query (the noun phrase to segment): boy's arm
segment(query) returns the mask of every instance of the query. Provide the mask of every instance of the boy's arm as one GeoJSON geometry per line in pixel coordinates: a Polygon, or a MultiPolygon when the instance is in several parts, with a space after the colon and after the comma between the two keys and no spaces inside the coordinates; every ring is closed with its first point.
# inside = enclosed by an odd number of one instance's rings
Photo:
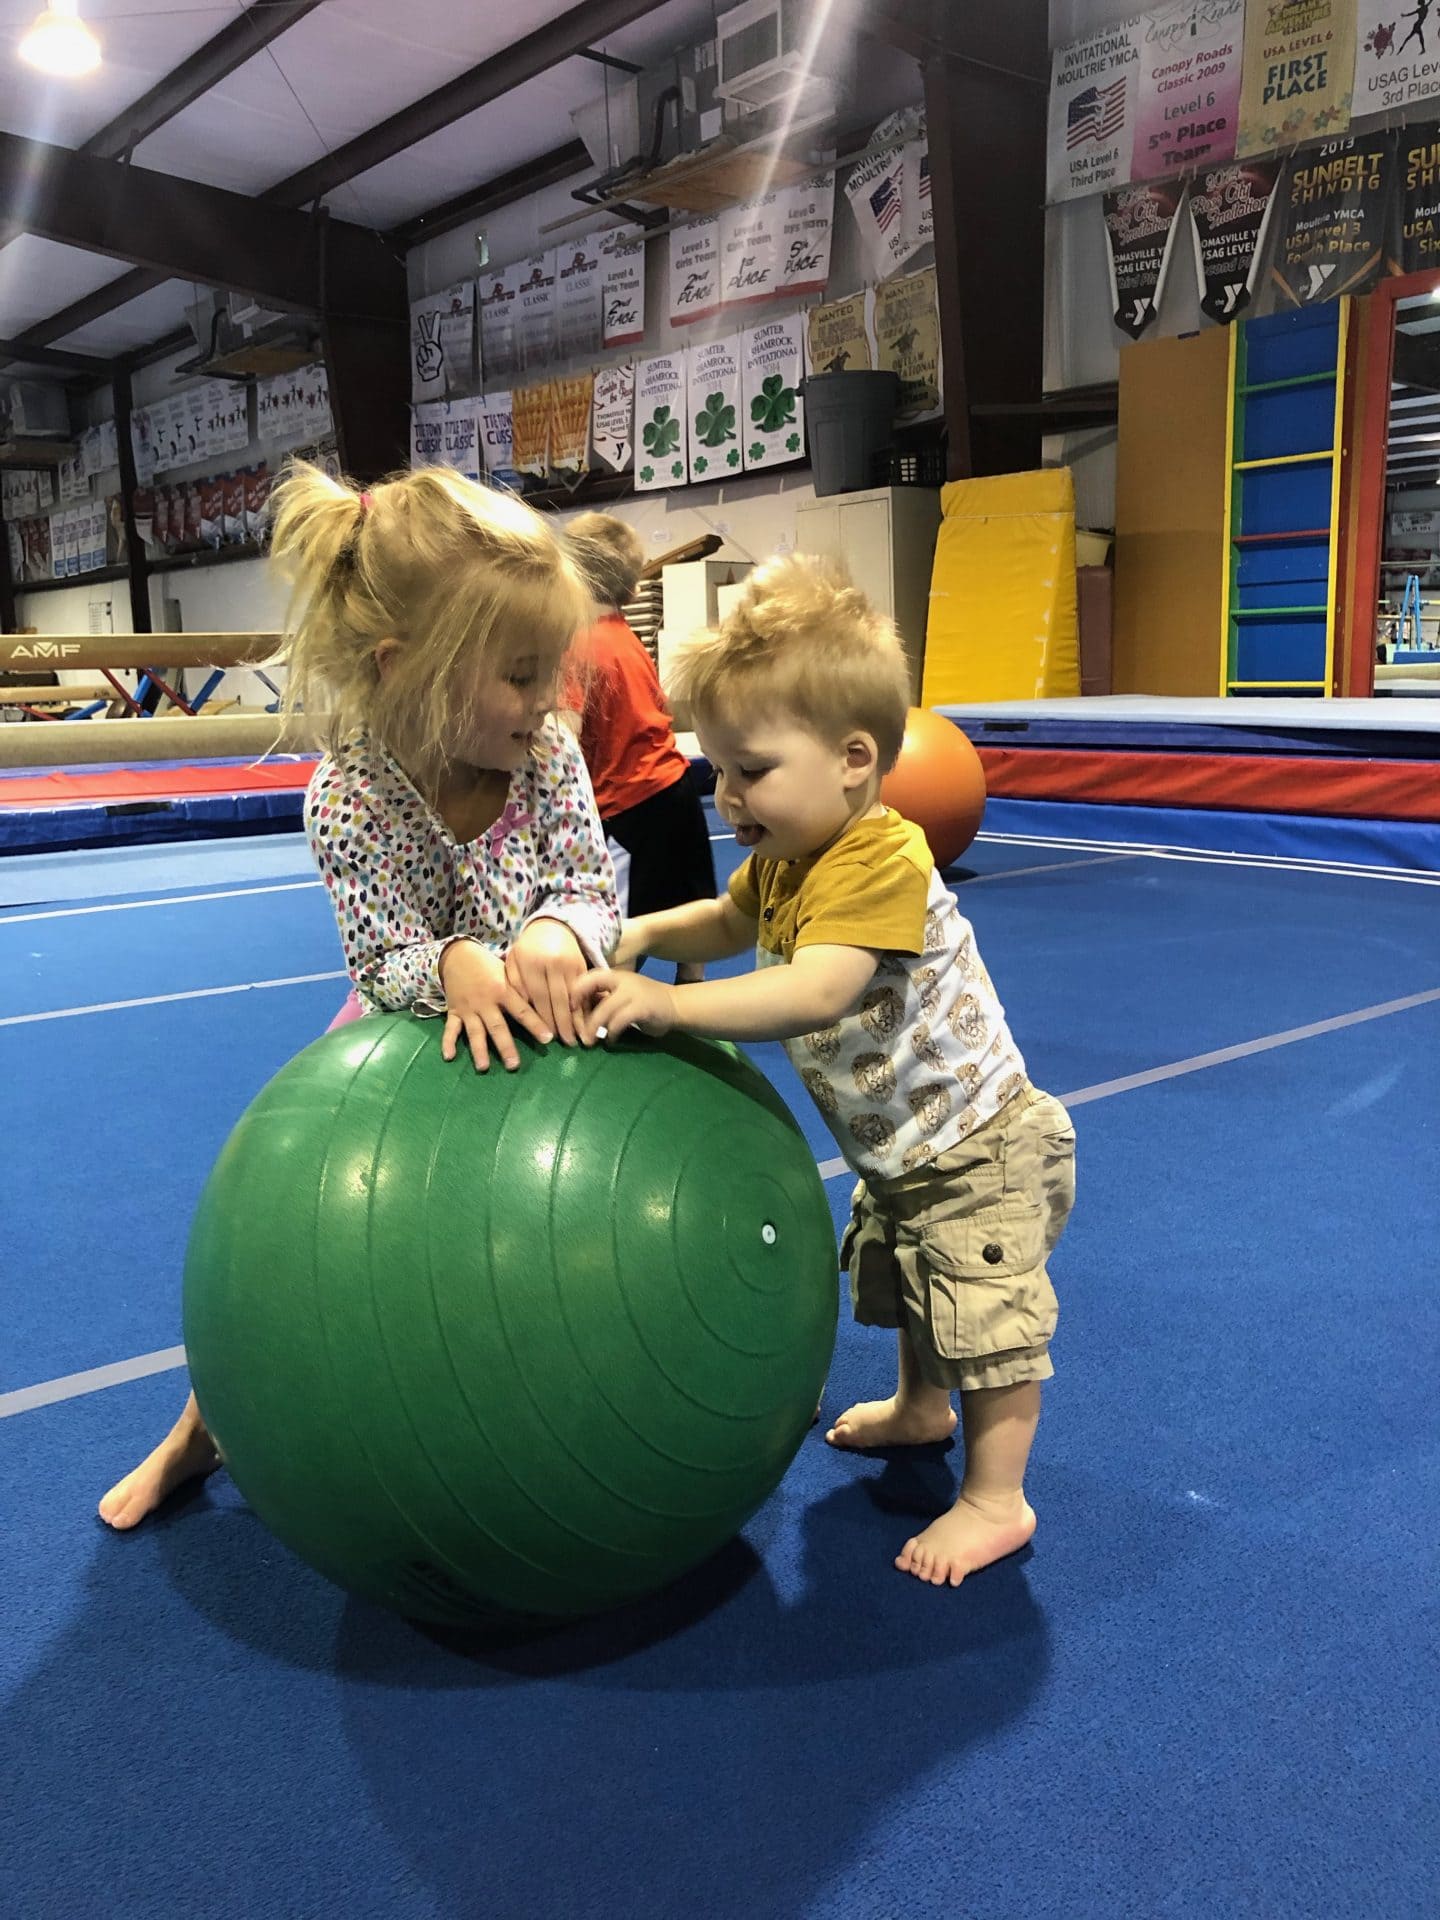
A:
{"type": "Polygon", "coordinates": [[[642,976],[596,969],[577,982],[574,1001],[582,1040],[613,1039],[634,1026],[658,1036],[675,1027],[712,1038],[747,1041],[784,1040],[831,1025],[853,1009],[873,977],[880,957],[876,951],[837,944],[802,947],[788,965],[768,967],[740,978],[673,986],[642,976]]]}
{"type": "Polygon", "coordinates": [[[611,964],[628,967],[646,956],[674,962],[703,962],[728,958],[755,947],[757,924],[727,893],[714,898],[689,902],[683,906],[625,921],[611,964]]]}

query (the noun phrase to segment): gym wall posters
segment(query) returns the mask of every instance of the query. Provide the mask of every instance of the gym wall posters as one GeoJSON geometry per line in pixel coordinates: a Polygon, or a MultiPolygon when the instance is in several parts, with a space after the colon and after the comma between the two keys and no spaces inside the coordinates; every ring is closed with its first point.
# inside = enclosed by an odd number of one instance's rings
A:
{"type": "Polygon", "coordinates": [[[1356,0],[1248,0],[1237,157],[1287,149],[1298,143],[1344,132],[1350,124],[1355,56],[1356,0]]]}
{"type": "Polygon", "coordinates": [[[1431,270],[1440,265],[1440,123],[1434,122],[1409,127],[1400,135],[1401,269],[1406,274],[1431,270]]]}
{"type": "Polygon", "coordinates": [[[1399,109],[1440,92],[1440,9],[1429,0],[1358,0],[1352,111],[1358,116],[1399,109]]]}
{"type": "Polygon", "coordinates": [[[1249,304],[1253,295],[1261,252],[1274,204],[1280,164],[1274,159],[1257,159],[1203,172],[1191,183],[1188,204],[1203,311],[1208,318],[1223,324],[1235,319],[1249,304]]]}
{"type": "Polygon", "coordinates": [[[1174,5],[1140,16],[1140,53],[1131,173],[1134,180],[1154,179],[1230,159],[1234,154],[1241,85],[1245,0],[1176,0],[1174,5]]]}
{"type": "Polygon", "coordinates": [[[1284,226],[1272,275],[1283,301],[1301,307],[1368,288],[1377,278],[1385,256],[1394,146],[1393,136],[1383,132],[1363,138],[1347,138],[1297,156],[1282,192],[1284,226]]]}
{"type": "Polygon", "coordinates": [[[1047,198],[1053,202],[1083,196],[1128,183],[1131,176],[1136,91],[1141,55],[1141,19],[1138,15],[1055,51],[1052,58],[1047,147],[1047,198]]]}
{"type": "Polygon", "coordinates": [[[1108,243],[1114,324],[1133,339],[1138,339],[1155,320],[1176,234],[1176,218],[1184,189],[1179,180],[1132,185],[1104,195],[1103,208],[1108,243]]]}

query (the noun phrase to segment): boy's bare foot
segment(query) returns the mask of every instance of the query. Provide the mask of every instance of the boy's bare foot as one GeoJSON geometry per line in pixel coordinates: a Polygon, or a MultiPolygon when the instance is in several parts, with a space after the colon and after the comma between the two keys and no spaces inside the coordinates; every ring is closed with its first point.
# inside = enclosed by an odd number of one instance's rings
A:
{"type": "Polygon", "coordinates": [[[933,1406],[917,1405],[896,1395],[884,1401],[857,1404],[841,1415],[824,1436],[830,1445],[844,1449],[860,1449],[892,1446],[933,1444],[949,1438],[956,1428],[957,1417],[947,1397],[933,1406]]]}
{"type": "Polygon", "coordinates": [[[981,1499],[961,1493],[953,1508],[907,1542],[895,1562],[897,1568],[933,1585],[959,1586],[966,1576],[1024,1547],[1035,1532],[1037,1518],[1020,1493],[1005,1499],[981,1499]]]}
{"type": "Polygon", "coordinates": [[[145,1460],[115,1485],[99,1503],[98,1515],[116,1530],[130,1530],[186,1481],[208,1475],[221,1465],[220,1457],[209,1434],[193,1407],[193,1396],[184,1413],[164,1441],[145,1460]]]}

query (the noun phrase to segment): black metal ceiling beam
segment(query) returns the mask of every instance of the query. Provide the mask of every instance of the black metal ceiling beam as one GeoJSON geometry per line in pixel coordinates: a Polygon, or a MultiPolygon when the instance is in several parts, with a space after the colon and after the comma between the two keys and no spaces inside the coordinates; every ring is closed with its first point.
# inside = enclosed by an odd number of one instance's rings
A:
{"type": "Polygon", "coordinates": [[[972,0],[961,6],[954,0],[869,0],[856,19],[861,31],[923,62],[939,55],[957,61],[970,69],[1045,90],[1049,89],[1048,0],[1007,0],[1003,7],[972,0]]]}
{"type": "Polygon", "coordinates": [[[540,75],[656,9],[663,0],[586,0],[313,164],[268,189],[262,198],[275,205],[303,205],[328,193],[540,75]]]}
{"type": "MultiPolygon", "coordinates": [[[[318,314],[324,300],[352,314],[388,310],[388,302],[371,303],[371,280],[386,281],[398,264],[384,237],[349,223],[265,205],[245,195],[175,179],[154,171],[0,133],[0,204],[18,209],[24,229],[59,243],[130,262],[162,278],[178,277],[249,293],[271,307],[318,314]]],[[[54,339],[58,316],[23,334],[17,346],[54,339]]],[[[135,295],[117,283],[104,290],[112,307],[135,295]]]]}
{"type": "Polygon", "coordinates": [[[0,337],[0,359],[10,360],[21,359],[35,365],[74,375],[87,375],[99,378],[108,378],[109,367],[107,362],[99,358],[37,346],[23,346],[16,340],[0,337]]]}
{"type": "Polygon", "coordinates": [[[252,0],[242,13],[83,144],[79,151],[103,158],[120,158],[227,78],[319,5],[322,0],[252,0]]]}
{"type": "MultiPolygon", "coordinates": [[[[103,158],[118,158],[130,154],[138,144],[217,85],[320,4],[322,0],[252,0],[245,11],[143,95],[80,145],[80,152],[103,158]]],[[[19,236],[24,229],[16,224],[0,228],[0,246],[19,236]]]]}
{"type": "Polygon", "coordinates": [[[587,148],[578,139],[554,149],[398,225],[388,235],[393,244],[406,249],[487,214],[527,194],[560,184],[586,169],[591,164],[587,148]]]}

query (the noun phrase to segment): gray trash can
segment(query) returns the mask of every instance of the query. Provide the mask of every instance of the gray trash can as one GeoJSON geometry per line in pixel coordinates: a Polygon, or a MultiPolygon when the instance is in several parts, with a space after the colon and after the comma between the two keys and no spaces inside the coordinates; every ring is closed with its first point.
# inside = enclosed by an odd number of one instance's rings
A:
{"type": "Polygon", "coordinates": [[[869,488],[875,458],[893,445],[895,412],[900,392],[900,378],[892,371],[858,371],[810,374],[800,383],[815,494],[828,495],[869,488]]]}

